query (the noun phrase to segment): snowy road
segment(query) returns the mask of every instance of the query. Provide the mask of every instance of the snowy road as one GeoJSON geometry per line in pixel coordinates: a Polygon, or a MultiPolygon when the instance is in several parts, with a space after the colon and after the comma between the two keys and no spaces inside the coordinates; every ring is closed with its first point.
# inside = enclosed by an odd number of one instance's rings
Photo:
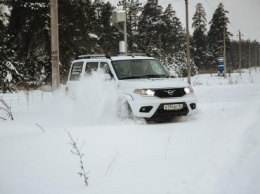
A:
{"type": "Polygon", "coordinates": [[[241,78],[236,74],[227,79],[206,75],[200,75],[193,79],[194,88],[198,99],[198,111],[196,115],[176,119],[170,123],[151,124],[145,125],[129,120],[121,120],[116,117],[116,108],[107,108],[112,99],[107,88],[97,92],[97,96],[103,95],[102,98],[92,97],[85,95],[78,101],[74,101],[65,97],[62,93],[53,96],[48,93],[37,91],[31,93],[9,94],[3,96],[7,103],[11,104],[15,121],[0,121],[0,194],[58,194],[84,193],[95,194],[195,194],[253,194],[260,193],[259,183],[260,177],[260,72],[251,74],[243,73],[241,78]],[[80,170],[80,162],[79,157],[71,153],[72,148],[67,131],[74,138],[82,153],[84,166],[88,174],[89,187],[85,187],[83,178],[77,174],[80,170]],[[106,115],[102,110],[106,109],[106,115]]]}

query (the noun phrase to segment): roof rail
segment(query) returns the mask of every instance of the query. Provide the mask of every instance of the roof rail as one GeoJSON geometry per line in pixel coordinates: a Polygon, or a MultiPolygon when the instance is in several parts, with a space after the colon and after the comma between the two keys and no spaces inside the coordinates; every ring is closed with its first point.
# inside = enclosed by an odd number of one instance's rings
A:
{"type": "Polygon", "coordinates": [[[119,56],[149,56],[145,53],[129,53],[125,54],[121,53],[123,54],[119,54],[119,56]]]}
{"type": "Polygon", "coordinates": [[[88,54],[86,55],[82,55],[78,56],[78,59],[84,59],[97,58],[103,58],[107,57],[103,54],[88,54]]]}
{"type": "MultiPolygon", "coordinates": [[[[99,58],[106,58],[111,59],[111,56],[106,54],[107,55],[103,54],[89,54],[85,55],[82,55],[78,56],[78,59],[84,59],[99,58]]],[[[150,58],[150,55],[145,53],[129,53],[125,54],[118,54],[118,56],[133,56],[131,57],[140,56],[149,56],[150,58]]]]}
{"type": "Polygon", "coordinates": [[[129,53],[130,56],[147,56],[146,53],[129,53]]]}

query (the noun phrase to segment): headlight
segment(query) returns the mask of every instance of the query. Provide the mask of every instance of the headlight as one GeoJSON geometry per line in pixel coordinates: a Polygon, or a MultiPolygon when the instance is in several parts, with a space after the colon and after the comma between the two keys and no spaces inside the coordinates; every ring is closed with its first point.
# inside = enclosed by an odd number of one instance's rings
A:
{"type": "Polygon", "coordinates": [[[154,96],[155,92],[155,91],[148,89],[136,89],[135,88],[134,93],[136,93],[142,96],[154,96]]]}
{"type": "Polygon", "coordinates": [[[185,86],[184,90],[186,93],[187,94],[192,94],[194,92],[192,87],[190,86],[186,87],[185,86]]]}

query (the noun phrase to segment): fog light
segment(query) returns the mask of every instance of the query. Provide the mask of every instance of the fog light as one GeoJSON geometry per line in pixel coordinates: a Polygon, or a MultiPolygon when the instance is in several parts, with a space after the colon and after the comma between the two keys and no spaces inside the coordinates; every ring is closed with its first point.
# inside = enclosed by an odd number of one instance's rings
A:
{"type": "Polygon", "coordinates": [[[196,104],[195,103],[191,103],[190,106],[192,110],[195,109],[196,109],[196,104]]]}
{"type": "Polygon", "coordinates": [[[139,111],[140,112],[146,112],[146,113],[150,112],[150,110],[154,107],[150,106],[144,106],[146,107],[141,107],[139,111]]]}

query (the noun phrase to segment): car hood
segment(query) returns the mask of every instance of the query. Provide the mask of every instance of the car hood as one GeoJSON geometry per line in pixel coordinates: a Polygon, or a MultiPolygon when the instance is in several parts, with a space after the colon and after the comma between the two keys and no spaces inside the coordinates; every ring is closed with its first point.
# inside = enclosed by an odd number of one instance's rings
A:
{"type": "Polygon", "coordinates": [[[120,80],[119,83],[120,87],[122,90],[131,88],[132,89],[153,89],[170,88],[178,88],[187,87],[188,85],[189,84],[181,80],[174,78],[152,78],[150,79],[144,79],[120,80]]]}

